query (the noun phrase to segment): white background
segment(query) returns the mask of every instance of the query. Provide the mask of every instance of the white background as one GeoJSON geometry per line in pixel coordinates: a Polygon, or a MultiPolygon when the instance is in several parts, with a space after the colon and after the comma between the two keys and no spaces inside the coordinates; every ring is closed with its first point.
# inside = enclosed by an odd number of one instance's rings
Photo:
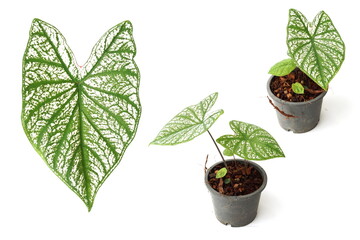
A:
{"type": "Polygon", "coordinates": [[[360,47],[359,8],[354,5],[355,1],[226,1],[185,1],[105,1],[22,1],[13,0],[1,2],[0,27],[1,110],[0,123],[0,239],[108,239],[323,239],[360,239],[359,153],[359,61],[360,47]],[[57,27],[66,38],[80,65],[85,63],[94,44],[108,29],[125,20],[130,20],[134,27],[134,37],[138,51],[135,59],[141,71],[141,86],[140,90],[143,112],[137,135],[125,154],[123,160],[98,192],[92,211],[88,212],[83,202],[56,177],[32,148],[23,131],[20,118],[21,106],[22,58],[28,38],[32,18],[39,18],[57,27]],[[268,175],[268,185],[262,195],[258,215],[254,222],[244,228],[233,228],[220,224],[215,218],[210,196],[204,184],[204,160],[209,153],[209,166],[220,159],[209,137],[205,134],[189,143],[171,147],[147,146],[165,123],[186,106],[197,103],[215,90],[220,94],[214,109],[222,108],[226,112],[210,129],[215,137],[232,132],[227,124],[231,120],[240,120],[258,125],[269,131],[277,140],[287,157],[260,162],[268,175]],[[310,21],[321,9],[329,14],[346,44],[346,58],[342,68],[331,83],[329,91],[324,100],[320,123],[314,130],[305,134],[295,134],[282,130],[278,124],[275,112],[266,99],[267,70],[275,63],[287,57],[287,50],[285,42],[289,8],[299,9],[310,21]]]}

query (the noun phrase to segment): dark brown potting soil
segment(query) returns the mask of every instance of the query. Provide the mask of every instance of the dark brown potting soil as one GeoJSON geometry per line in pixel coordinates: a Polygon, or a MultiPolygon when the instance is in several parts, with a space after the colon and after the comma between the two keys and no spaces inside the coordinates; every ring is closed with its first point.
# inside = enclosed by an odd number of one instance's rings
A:
{"type": "Polygon", "coordinates": [[[323,92],[324,90],[298,68],[297,68],[289,74],[285,76],[275,76],[270,84],[270,88],[274,95],[283,100],[293,102],[303,102],[311,100],[315,98],[323,92]],[[297,82],[301,83],[305,88],[304,94],[297,94],[293,92],[292,88],[292,84],[297,82]]]}
{"type": "Polygon", "coordinates": [[[250,165],[237,162],[238,161],[227,162],[228,167],[228,171],[226,176],[218,179],[215,177],[218,170],[224,167],[223,163],[216,166],[212,169],[208,176],[208,181],[211,187],[215,190],[222,194],[230,196],[236,196],[249,194],[257,190],[263,184],[263,179],[259,171],[250,165]],[[229,180],[225,179],[231,179],[229,180]]]}

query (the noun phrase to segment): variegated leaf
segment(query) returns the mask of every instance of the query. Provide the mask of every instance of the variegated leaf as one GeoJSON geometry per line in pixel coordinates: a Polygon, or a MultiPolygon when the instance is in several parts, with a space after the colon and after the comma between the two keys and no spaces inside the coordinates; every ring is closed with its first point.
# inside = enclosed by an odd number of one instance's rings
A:
{"type": "Polygon", "coordinates": [[[345,58],[345,45],[330,18],[323,10],[314,18],[313,22],[308,22],[305,16],[300,12],[294,9],[289,9],[289,22],[287,28],[287,41],[289,56],[295,61],[296,65],[324,90],[328,90],[328,85],[339,70],[345,58]]]}
{"type": "Polygon", "coordinates": [[[95,45],[88,61],[82,68],[78,66],[73,54],[61,33],[54,26],[35,18],[31,27],[29,39],[23,59],[23,82],[22,95],[23,99],[22,116],[22,124],[29,141],[51,169],[65,184],[81,198],[90,211],[97,192],[105,180],[119,163],[126,149],[135,136],[141,112],[141,107],[138,92],[140,78],[139,71],[133,59],[135,55],[136,50],[132,34],[132,24],[128,21],[122,22],[106,32],[95,45]]]}
{"type": "Polygon", "coordinates": [[[197,104],[186,108],[178,114],[164,126],[155,139],[150,144],[165,145],[173,145],[182,143],[187,142],[191,140],[200,135],[209,129],[218,118],[223,114],[223,110],[218,110],[214,112],[208,113],[216,101],[218,95],[217,93],[213,93],[197,104]]]}
{"type": "Polygon", "coordinates": [[[264,160],[279,157],[284,157],[284,153],[274,138],[265,130],[255,125],[243,122],[237,121],[231,121],[230,124],[231,129],[234,131],[235,135],[226,135],[222,136],[216,140],[217,142],[229,151],[247,160],[264,160]]]}

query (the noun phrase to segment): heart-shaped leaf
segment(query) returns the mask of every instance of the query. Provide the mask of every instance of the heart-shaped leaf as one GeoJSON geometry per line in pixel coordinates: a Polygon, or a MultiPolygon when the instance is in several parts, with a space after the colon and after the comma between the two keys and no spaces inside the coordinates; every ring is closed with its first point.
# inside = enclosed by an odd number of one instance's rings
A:
{"type": "Polygon", "coordinates": [[[65,184],[81,198],[90,211],[97,192],[105,180],[119,163],[126,149],[135,136],[141,112],[141,108],[138,93],[140,77],[138,69],[133,59],[135,55],[136,50],[132,34],[132,24],[128,21],[123,22],[108,30],[95,45],[87,62],[82,68],[78,66],[73,54],[61,33],[54,26],[35,18],[30,31],[29,39],[23,60],[23,81],[22,96],[23,100],[22,115],[22,124],[29,141],[51,169],[65,184]]]}
{"type": "Polygon", "coordinates": [[[289,9],[289,22],[287,28],[287,41],[289,56],[295,61],[297,66],[315,82],[326,91],[328,89],[328,85],[340,68],[345,57],[345,46],[340,35],[336,29],[328,15],[323,10],[314,18],[313,22],[308,22],[305,16],[300,12],[294,9],[289,9]]]}
{"type": "Polygon", "coordinates": [[[155,139],[150,144],[165,145],[174,145],[190,141],[191,140],[200,135],[209,129],[218,118],[223,114],[224,110],[218,110],[212,113],[208,113],[216,101],[218,95],[217,93],[213,93],[197,104],[186,108],[175,116],[172,120],[166,124],[155,139]]]}
{"type": "Polygon", "coordinates": [[[225,148],[230,150],[235,154],[247,160],[264,160],[279,157],[284,157],[284,153],[276,141],[268,132],[261,128],[255,125],[233,120],[235,121],[230,121],[230,128],[234,131],[235,135],[225,135],[220,137],[216,141],[225,148]]]}

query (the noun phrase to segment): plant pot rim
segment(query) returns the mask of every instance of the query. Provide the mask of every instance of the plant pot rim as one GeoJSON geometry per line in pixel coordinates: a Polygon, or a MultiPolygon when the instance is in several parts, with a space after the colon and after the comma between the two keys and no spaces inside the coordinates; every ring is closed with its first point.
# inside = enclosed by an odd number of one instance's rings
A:
{"type": "Polygon", "coordinates": [[[271,75],[267,83],[267,91],[269,96],[275,101],[279,103],[290,105],[295,105],[299,106],[300,105],[305,105],[310,104],[321,99],[326,95],[327,91],[324,91],[319,95],[313,99],[308,101],[302,102],[292,102],[281,99],[274,95],[270,88],[270,84],[272,80],[275,76],[273,75],[271,75]]]}
{"type": "Polygon", "coordinates": [[[212,194],[214,194],[225,198],[242,199],[249,198],[263,191],[267,184],[267,175],[264,169],[258,164],[252,161],[245,160],[236,158],[238,159],[228,159],[224,161],[229,162],[237,161],[242,163],[246,162],[250,165],[251,165],[257,169],[261,175],[263,179],[263,182],[261,186],[255,191],[251,193],[244,195],[234,196],[230,196],[222,194],[212,188],[208,182],[208,176],[211,170],[216,166],[223,163],[223,161],[220,161],[214,164],[208,169],[207,170],[205,176],[205,182],[206,186],[212,194]]]}

